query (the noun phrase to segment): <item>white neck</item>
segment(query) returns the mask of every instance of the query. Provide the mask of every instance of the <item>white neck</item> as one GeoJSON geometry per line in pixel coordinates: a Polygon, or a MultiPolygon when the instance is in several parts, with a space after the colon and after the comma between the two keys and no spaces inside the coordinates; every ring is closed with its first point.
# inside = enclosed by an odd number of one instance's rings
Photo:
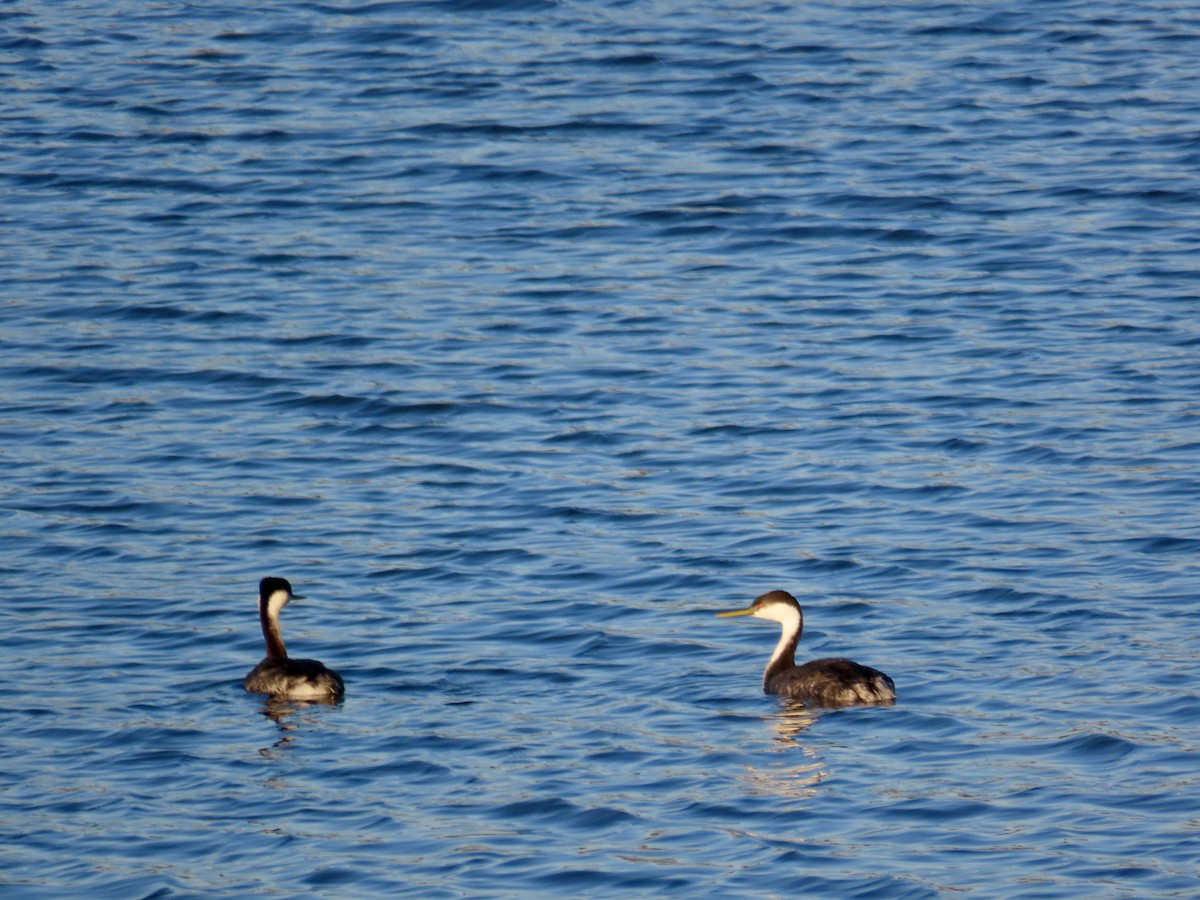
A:
{"type": "Polygon", "coordinates": [[[781,635],[768,664],[768,669],[786,653],[794,648],[802,623],[801,615],[795,608],[781,604],[775,604],[754,614],[756,617],[769,619],[781,623],[781,635]]]}
{"type": "Polygon", "coordinates": [[[274,591],[268,598],[265,611],[261,616],[261,623],[266,645],[266,653],[268,657],[287,658],[287,652],[281,633],[279,618],[280,613],[291,597],[288,592],[282,589],[274,591]]]}
{"type": "Polygon", "coordinates": [[[268,615],[273,619],[277,620],[282,610],[289,601],[290,597],[287,591],[280,589],[275,591],[269,596],[267,605],[268,615]]]}

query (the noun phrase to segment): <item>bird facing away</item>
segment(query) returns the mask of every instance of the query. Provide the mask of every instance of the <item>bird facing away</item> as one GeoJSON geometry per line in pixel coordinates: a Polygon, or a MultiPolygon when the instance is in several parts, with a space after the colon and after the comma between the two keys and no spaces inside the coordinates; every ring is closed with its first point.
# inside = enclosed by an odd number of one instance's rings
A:
{"type": "Polygon", "coordinates": [[[763,673],[763,691],[813,707],[839,707],[859,705],[891,705],[896,697],[894,682],[888,675],[845,658],[827,658],[796,665],[794,655],[803,627],[803,616],[800,605],[792,595],[780,589],[758,596],[748,608],[715,613],[719,618],[748,615],[778,622],[782,626],[780,639],[763,673]]]}
{"type": "Polygon", "coordinates": [[[304,598],[292,593],[291,584],[284,578],[268,577],[261,580],[259,590],[259,613],[266,646],[266,657],[245,677],[243,684],[246,691],[293,699],[336,699],[344,695],[343,677],[317,660],[289,658],[282,637],[279,620],[280,612],[291,600],[304,598]]]}

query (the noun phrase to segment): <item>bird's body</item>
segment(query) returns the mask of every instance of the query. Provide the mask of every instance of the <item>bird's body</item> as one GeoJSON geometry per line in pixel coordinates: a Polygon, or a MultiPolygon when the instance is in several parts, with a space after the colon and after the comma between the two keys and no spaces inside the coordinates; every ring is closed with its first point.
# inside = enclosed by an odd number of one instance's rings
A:
{"type": "Polygon", "coordinates": [[[896,694],[892,679],[880,671],[844,658],[827,658],[808,662],[781,672],[770,678],[764,677],[764,692],[799,701],[811,706],[826,707],[884,704],[894,702],[896,694]]]}
{"type": "Polygon", "coordinates": [[[894,703],[896,695],[893,679],[880,671],[845,658],[827,658],[796,665],[794,655],[803,627],[803,612],[794,597],[785,591],[773,591],[756,598],[749,608],[716,613],[720,616],[749,615],[778,622],[782,625],[780,639],[764,672],[763,692],[816,707],[838,707],[858,705],[884,705],[894,703]]]}
{"type": "Polygon", "coordinates": [[[287,579],[268,577],[260,581],[260,619],[266,645],[266,657],[244,677],[243,686],[249,692],[294,699],[336,699],[344,694],[344,683],[340,675],[317,660],[289,658],[282,637],[279,622],[280,611],[292,600],[296,598],[287,579]]]}
{"type": "Polygon", "coordinates": [[[268,658],[261,661],[244,679],[243,684],[247,692],[264,694],[295,699],[318,699],[340,697],[344,692],[344,684],[340,675],[317,660],[293,658],[268,658]]]}

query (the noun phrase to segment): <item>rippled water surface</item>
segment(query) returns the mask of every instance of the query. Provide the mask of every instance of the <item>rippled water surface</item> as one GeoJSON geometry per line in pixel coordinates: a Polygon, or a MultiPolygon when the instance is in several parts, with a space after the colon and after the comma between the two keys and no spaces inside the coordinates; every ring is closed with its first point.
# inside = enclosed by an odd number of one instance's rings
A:
{"type": "Polygon", "coordinates": [[[1199,480],[1200,10],[1180,3],[454,2],[186,4],[65,2],[0,4],[0,462],[0,680],[0,879],[5,897],[609,897],[1144,898],[1200,895],[1199,480]],[[775,625],[710,615],[780,587],[806,604],[805,656],[851,655],[896,679],[898,706],[824,712],[786,709],[759,691],[775,625]],[[268,705],[239,686],[262,652],[254,590],[263,574],[286,575],[307,598],[286,611],[290,649],[339,668],[349,687],[340,706],[268,705]]]}

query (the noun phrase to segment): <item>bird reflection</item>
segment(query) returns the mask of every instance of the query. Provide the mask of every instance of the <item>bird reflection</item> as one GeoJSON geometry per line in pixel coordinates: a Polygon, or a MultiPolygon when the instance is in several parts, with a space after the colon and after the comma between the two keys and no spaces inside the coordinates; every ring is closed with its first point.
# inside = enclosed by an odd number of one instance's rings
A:
{"type": "Polygon", "coordinates": [[[288,748],[293,739],[292,732],[296,731],[301,724],[316,724],[320,717],[313,715],[303,715],[304,711],[315,712],[315,707],[343,705],[341,698],[321,698],[299,699],[271,696],[262,703],[260,714],[274,721],[281,733],[280,738],[270,747],[262,748],[258,751],[262,756],[271,757],[281,750],[288,748]],[[298,719],[289,718],[299,715],[298,719]]]}
{"type": "Polygon", "coordinates": [[[810,728],[820,717],[820,711],[799,702],[787,702],[768,718],[776,735],[776,742],[785,746],[804,746],[799,736],[810,728]]]}
{"type": "Polygon", "coordinates": [[[748,785],[751,793],[802,799],[814,796],[820,783],[828,776],[829,772],[816,749],[803,741],[804,732],[820,717],[820,711],[805,706],[801,703],[789,703],[763,719],[774,732],[775,750],[783,755],[768,757],[764,764],[747,766],[743,779],[748,785]]]}

